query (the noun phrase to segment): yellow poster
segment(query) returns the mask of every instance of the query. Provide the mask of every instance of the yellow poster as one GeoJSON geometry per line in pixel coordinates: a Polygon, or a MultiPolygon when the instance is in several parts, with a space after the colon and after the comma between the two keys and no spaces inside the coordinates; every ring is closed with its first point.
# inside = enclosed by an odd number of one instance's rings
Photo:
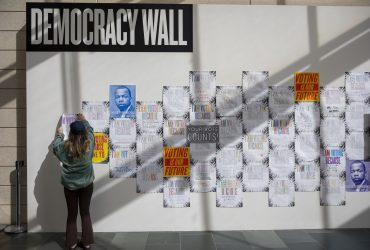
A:
{"type": "Polygon", "coordinates": [[[320,88],[320,80],[319,73],[317,72],[299,72],[295,73],[295,101],[300,102],[318,102],[320,99],[320,94],[319,96],[320,88]]]}
{"type": "Polygon", "coordinates": [[[164,147],[163,152],[164,172],[164,176],[166,177],[179,176],[190,176],[190,148],[188,147],[164,147]]]}
{"type": "Polygon", "coordinates": [[[95,140],[95,146],[94,150],[93,159],[92,158],[93,163],[106,163],[108,162],[109,152],[109,143],[108,145],[109,138],[107,134],[105,133],[94,132],[95,140]]]}

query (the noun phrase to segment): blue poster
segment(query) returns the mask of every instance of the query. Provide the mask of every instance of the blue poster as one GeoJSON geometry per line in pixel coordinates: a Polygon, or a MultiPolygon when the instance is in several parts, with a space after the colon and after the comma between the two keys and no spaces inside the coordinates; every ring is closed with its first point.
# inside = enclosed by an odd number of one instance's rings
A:
{"type": "Polygon", "coordinates": [[[349,192],[369,192],[370,190],[370,162],[359,160],[347,160],[346,169],[346,191],[349,192]]]}
{"type": "Polygon", "coordinates": [[[136,110],[135,106],[136,104],[136,85],[110,85],[110,97],[109,101],[110,105],[109,109],[111,118],[136,118],[136,110]]]}

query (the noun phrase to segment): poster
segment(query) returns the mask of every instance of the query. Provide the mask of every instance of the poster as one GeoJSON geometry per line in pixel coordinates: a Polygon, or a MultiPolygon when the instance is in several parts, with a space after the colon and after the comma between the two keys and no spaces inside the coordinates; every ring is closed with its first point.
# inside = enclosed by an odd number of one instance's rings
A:
{"type": "Polygon", "coordinates": [[[318,72],[299,72],[295,73],[295,101],[298,102],[316,102],[320,101],[320,77],[318,72]]]}
{"type": "Polygon", "coordinates": [[[267,133],[268,128],[269,124],[269,116],[268,105],[267,103],[259,102],[253,102],[255,103],[250,103],[244,106],[243,115],[243,123],[244,127],[247,132],[256,133],[267,133]]]}
{"type": "Polygon", "coordinates": [[[190,95],[191,103],[196,104],[203,104],[210,103],[215,101],[216,91],[216,71],[190,71],[189,76],[190,91],[190,95]]]}
{"type": "Polygon", "coordinates": [[[297,133],[295,140],[295,150],[296,156],[299,161],[313,161],[319,158],[320,156],[320,140],[319,135],[313,132],[303,132],[298,134],[297,133]]]}
{"type": "Polygon", "coordinates": [[[136,101],[136,85],[110,85],[109,100],[109,104],[110,118],[136,118],[136,107],[135,109],[136,101]]]}
{"type": "Polygon", "coordinates": [[[370,163],[369,161],[355,160],[347,160],[346,165],[346,191],[349,192],[369,192],[370,190],[370,163]]]}
{"type": "Polygon", "coordinates": [[[77,118],[75,114],[62,114],[61,121],[61,126],[63,130],[64,138],[64,140],[67,140],[69,135],[70,128],[70,124],[77,120],[77,118]]]}
{"type": "Polygon", "coordinates": [[[345,83],[347,95],[349,102],[364,102],[370,99],[370,72],[346,72],[345,75],[345,83]]]}
{"type": "Polygon", "coordinates": [[[95,145],[93,155],[92,162],[95,163],[107,163],[109,160],[109,138],[108,134],[99,132],[94,132],[95,141],[95,145]]]}
{"type": "Polygon", "coordinates": [[[181,208],[190,207],[190,182],[189,178],[185,177],[167,177],[163,179],[164,183],[163,200],[163,206],[166,208],[181,208]]]}
{"type": "Polygon", "coordinates": [[[320,189],[320,168],[319,161],[302,161],[297,163],[296,162],[295,175],[295,179],[296,191],[301,192],[306,192],[319,191],[320,189]]]}
{"type": "Polygon", "coordinates": [[[321,120],[320,133],[321,139],[324,146],[343,146],[345,143],[345,125],[344,118],[338,117],[325,117],[321,120]]]}
{"type": "Polygon", "coordinates": [[[365,115],[369,115],[370,113],[370,108],[369,104],[367,104],[360,102],[350,102],[346,107],[346,122],[349,131],[363,131],[370,126],[370,124],[365,124],[365,115]]]}
{"type": "Polygon", "coordinates": [[[205,161],[198,161],[200,162],[195,162],[191,167],[191,176],[190,180],[191,182],[191,192],[215,192],[216,190],[216,170],[215,166],[211,162],[205,161]]]}
{"type": "Polygon", "coordinates": [[[183,146],[187,145],[186,132],[186,127],[189,121],[185,118],[170,118],[166,120],[164,120],[163,127],[163,131],[164,145],[169,146],[177,146],[175,147],[183,146]]]}
{"type": "Polygon", "coordinates": [[[336,116],[338,117],[342,115],[345,111],[346,98],[345,95],[345,88],[341,87],[335,88],[325,87],[321,87],[320,98],[320,102],[321,112],[323,116],[336,116]]]}
{"type": "Polygon", "coordinates": [[[345,181],[341,178],[333,177],[329,177],[327,178],[321,179],[320,198],[320,205],[323,206],[343,206],[346,204],[345,197],[345,181]]]}
{"type": "Polygon", "coordinates": [[[269,165],[270,171],[273,176],[284,177],[286,177],[294,175],[294,169],[295,163],[294,165],[295,160],[294,153],[292,150],[288,149],[278,149],[274,150],[270,150],[269,157],[269,165]]]}
{"type": "Polygon", "coordinates": [[[138,161],[142,163],[154,162],[157,161],[163,157],[163,141],[161,137],[155,134],[146,134],[142,135],[138,135],[136,143],[137,151],[138,161]]]}
{"type": "Polygon", "coordinates": [[[240,116],[240,115],[242,111],[242,87],[240,86],[217,86],[216,89],[216,104],[217,116],[240,116]]]}
{"type": "Polygon", "coordinates": [[[137,133],[140,134],[162,134],[163,120],[162,103],[160,102],[146,102],[140,101],[142,102],[137,102],[136,107],[136,113],[137,133]]]}
{"type": "Polygon", "coordinates": [[[115,118],[111,119],[110,124],[109,136],[112,143],[132,143],[136,141],[136,123],[134,119],[124,118],[115,118]]]}
{"type": "Polygon", "coordinates": [[[317,131],[320,125],[320,107],[319,103],[315,102],[300,102],[295,104],[295,122],[296,130],[299,132],[312,132],[317,131]]]}
{"type": "Polygon", "coordinates": [[[163,111],[165,118],[179,117],[186,118],[189,113],[190,106],[189,105],[190,94],[188,86],[164,86],[162,95],[163,101],[163,111]]]}
{"type": "Polygon", "coordinates": [[[269,145],[268,138],[266,134],[257,134],[247,133],[243,138],[243,153],[247,162],[259,162],[266,161],[267,158],[268,160],[269,152],[269,145]]]}
{"type": "Polygon", "coordinates": [[[137,184],[137,193],[162,193],[163,191],[163,171],[162,162],[150,162],[148,163],[144,163],[140,165],[137,166],[136,182],[137,184]]]}
{"type": "Polygon", "coordinates": [[[287,86],[272,86],[274,87],[269,87],[269,106],[270,118],[273,119],[279,119],[283,118],[292,117],[294,116],[294,96],[293,87],[287,86]]]}
{"type": "Polygon", "coordinates": [[[243,191],[248,192],[264,192],[268,191],[269,187],[269,173],[268,166],[262,162],[249,162],[244,166],[243,173],[243,191]]]}
{"type": "Polygon", "coordinates": [[[242,74],[242,86],[245,99],[245,103],[248,104],[254,102],[265,102],[268,98],[269,75],[269,71],[243,71],[242,74]]]}
{"type": "Polygon", "coordinates": [[[96,132],[103,132],[108,133],[109,129],[109,102],[105,101],[98,102],[96,101],[83,101],[82,104],[82,112],[87,120],[93,128],[95,133],[96,132]]]}
{"type": "Polygon", "coordinates": [[[165,177],[182,176],[190,176],[190,156],[189,147],[164,147],[163,150],[163,157],[164,175],[165,177]]]}
{"type": "Polygon", "coordinates": [[[241,145],[242,141],[242,120],[236,117],[222,117],[218,119],[217,120],[217,124],[219,127],[219,141],[220,147],[234,147],[237,145],[241,145]]]}
{"type": "Polygon", "coordinates": [[[217,177],[220,179],[234,178],[241,177],[242,175],[243,162],[242,151],[236,148],[224,148],[222,149],[217,151],[216,165],[217,171],[217,177]]]}
{"type": "Polygon", "coordinates": [[[131,144],[112,144],[109,153],[109,172],[110,178],[134,177],[136,176],[136,148],[135,143],[131,144]]]}
{"type": "Polygon", "coordinates": [[[191,104],[191,108],[190,117],[191,124],[210,124],[210,125],[215,123],[216,115],[216,111],[215,113],[216,108],[214,103],[206,103],[204,104],[191,104]]]}
{"type": "Polygon", "coordinates": [[[346,153],[347,159],[352,160],[360,159],[363,160],[370,160],[370,137],[368,133],[360,132],[352,132],[346,135],[346,153]]]}
{"type": "Polygon", "coordinates": [[[335,147],[326,147],[322,150],[321,154],[320,165],[321,171],[321,175],[324,179],[333,177],[338,178],[344,177],[345,175],[345,166],[346,162],[345,153],[343,148],[335,147]]]}
{"type": "Polygon", "coordinates": [[[269,203],[269,207],[291,207],[295,206],[295,200],[294,183],[292,179],[285,177],[281,177],[270,180],[269,189],[269,198],[268,196],[269,203]]]}
{"type": "Polygon", "coordinates": [[[269,131],[269,137],[270,143],[273,148],[278,147],[284,147],[286,148],[293,147],[295,134],[294,122],[293,118],[287,117],[281,117],[283,118],[274,119],[270,120],[269,131]]]}
{"type": "Polygon", "coordinates": [[[233,208],[242,207],[243,205],[242,192],[242,186],[240,180],[235,178],[229,178],[225,179],[222,179],[217,181],[216,199],[216,207],[233,208]]]}
{"type": "Polygon", "coordinates": [[[205,161],[210,161],[215,160],[216,156],[216,144],[214,143],[192,143],[190,146],[190,152],[192,160],[193,161],[200,161],[204,162],[205,161]]]}
{"type": "Polygon", "coordinates": [[[188,143],[218,143],[219,141],[219,126],[217,125],[191,125],[187,126],[187,139],[188,143]]]}

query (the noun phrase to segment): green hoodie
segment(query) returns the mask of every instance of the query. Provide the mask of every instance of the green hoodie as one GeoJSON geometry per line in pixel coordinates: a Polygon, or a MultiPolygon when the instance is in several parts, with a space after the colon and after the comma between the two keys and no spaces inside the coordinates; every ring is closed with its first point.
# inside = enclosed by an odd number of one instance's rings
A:
{"type": "Polygon", "coordinates": [[[65,188],[70,190],[74,190],[86,187],[93,182],[94,178],[94,173],[93,169],[92,160],[95,143],[93,129],[87,121],[83,121],[84,124],[88,132],[88,136],[90,143],[88,150],[85,155],[82,159],[75,159],[69,154],[68,150],[65,146],[66,141],[64,141],[64,134],[58,133],[55,136],[53,144],[53,151],[56,157],[60,160],[62,164],[61,173],[61,182],[65,188]]]}

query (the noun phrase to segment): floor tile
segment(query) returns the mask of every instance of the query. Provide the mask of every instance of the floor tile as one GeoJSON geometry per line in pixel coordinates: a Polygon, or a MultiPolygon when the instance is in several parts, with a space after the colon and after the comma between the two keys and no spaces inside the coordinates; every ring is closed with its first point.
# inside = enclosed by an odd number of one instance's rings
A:
{"type": "Polygon", "coordinates": [[[152,232],[148,234],[147,245],[171,245],[180,244],[180,237],[178,232],[152,232]]]}
{"type": "Polygon", "coordinates": [[[245,238],[249,243],[250,245],[256,249],[260,248],[263,249],[279,249],[279,248],[283,249],[288,247],[286,245],[275,232],[270,230],[265,230],[267,231],[242,231],[243,234],[245,238]]]}
{"type": "Polygon", "coordinates": [[[181,234],[180,243],[181,241],[181,250],[216,250],[216,247],[213,240],[212,234],[208,233],[204,233],[206,234],[193,234],[195,235],[187,234],[185,235],[181,234]]]}
{"type": "Polygon", "coordinates": [[[310,242],[317,243],[315,239],[313,238],[307,233],[301,230],[276,230],[275,233],[286,243],[299,243],[310,242]]]}
{"type": "Polygon", "coordinates": [[[313,242],[304,242],[302,243],[288,243],[287,246],[288,246],[290,250],[324,250],[324,248],[317,243],[313,242]]]}
{"type": "Polygon", "coordinates": [[[252,250],[252,247],[250,245],[246,244],[217,244],[217,250],[252,250]]]}
{"type": "Polygon", "coordinates": [[[245,239],[243,235],[240,231],[216,231],[212,233],[216,244],[248,244],[245,239]]]}
{"type": "Polygon", "coordinates": [[[173,245],[169,244],[167,245],[147,245],[145,249],[146,250],[181,250],[180,245],[173,245]]]}

